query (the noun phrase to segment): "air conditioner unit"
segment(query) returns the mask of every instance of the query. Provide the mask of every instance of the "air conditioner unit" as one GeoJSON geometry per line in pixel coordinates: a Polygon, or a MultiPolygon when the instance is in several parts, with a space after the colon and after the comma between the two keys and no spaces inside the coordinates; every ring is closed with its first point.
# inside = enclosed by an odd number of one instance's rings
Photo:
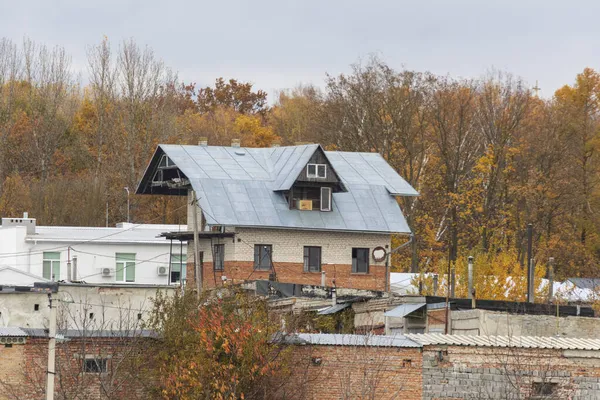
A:
{"type": "Polygon", "coordinates": [[[298,202],[299,210],[311,210],[313,209],[312,200],[299,200],[298,202]]]}
{"type": "Polygon", "coordinates": [[[157,269],[157,274],[160,276],[164,276],[168,275],[168,267],[166,266],[158,266],[157,269]]]}
{"type": "Polygon", "coordinates": [[[114,269],[106,267],[102,268],[101,269],[101,275],[104,277],[109,277],[113,276],[114,272],[114,269]]]}

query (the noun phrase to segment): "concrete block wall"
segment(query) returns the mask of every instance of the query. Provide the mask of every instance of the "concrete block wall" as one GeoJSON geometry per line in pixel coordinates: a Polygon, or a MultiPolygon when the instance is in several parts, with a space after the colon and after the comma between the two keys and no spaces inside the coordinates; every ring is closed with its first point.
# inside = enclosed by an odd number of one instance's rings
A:
{"type": "Polygon", "coordinates": [[[582,400],[587,399],[600,399],[600,352],[582,352],[576,351],[569,353],[563,350],[547,349],[523,349],[489,348],[462,346],[426,346],[423,350],[423,400],[494,399],[518,399],[525,398],[582,400]],[[555,392],[550,396],[535,397],[533,391],[534,383],[547,383],[556,385],[555,392]]]}

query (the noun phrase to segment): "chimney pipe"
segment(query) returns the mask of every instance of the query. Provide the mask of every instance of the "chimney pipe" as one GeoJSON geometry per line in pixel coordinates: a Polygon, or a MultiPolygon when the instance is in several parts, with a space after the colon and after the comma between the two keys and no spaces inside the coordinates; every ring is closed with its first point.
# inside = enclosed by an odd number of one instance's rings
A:
{"type": "Polygon", "coordinates": [[[527,270],[527,302],[534,303],[535,298],[534,283],[534,270],[532,250],[533,228],[531,222],[527,227],[527,255],[528,259],[527,270]]]}
{"type": "Polygon", "coordinates": [[[554,257],[550,257],[548,261],[548,278],[549,282],[548,295],[548,302],[551,303],[553,299],[553,294],[554,274],[554,257]]]}
{"type": "Polygon", "coordinates": [[[72,259],[72,280],[76,281],[78,280],[77,273],[78,275],[77,264],[77,256],[73,256],[72,259]]]}
{"type": "Polygon", "coordinates": [[[241,140],[239,139],[232,139],[231,146],[231,147],[235,148],[239,148],[241,144],[241,140]]]}
{"type": "Polygon", "coordinates": [[[471,255],[468,258],[468,295],[469,297],[472,301],[472,309],[476,308],[475,298],[474,279],[474,259],[471,255]]]}
{"type": "Polygon", "coordinates": [[[208,146],[208,138],[206,137],[200,137],[199,140],[198,145],[204,147],[208,146]]]}
{"type": "Polygon", "coordinates": [[[326,272],[324,271],[322,271],[321,276],[321,286],[325,286],[326,284],[326,272]]]}
{"type": "Polygon", "coordinates": [[[28,219],[28,212],[24,212],[23,215],[23,219],[28,219]]]}
{"type": "Polygon", "coordinates": [[[451,271],[449,279],[450,279],[450,296],[451,298],[455,298],[455,293],[456,277],[455,268],[453,264],[451,267],[451,271]]]}
{"type": "Polygon", "coordinates": [[[279,140],[276,140],[272,142],[271,146],[272,148],[276,148],[280,147],[281,144],[279,140]]]}
{"type": "Polygon", "coordinates": [[[436,296],[437,296],[439,282],[438,279],[439,279],[437,274],[436,274],[434,275],[433,276],[433,295],[436,296]]]}

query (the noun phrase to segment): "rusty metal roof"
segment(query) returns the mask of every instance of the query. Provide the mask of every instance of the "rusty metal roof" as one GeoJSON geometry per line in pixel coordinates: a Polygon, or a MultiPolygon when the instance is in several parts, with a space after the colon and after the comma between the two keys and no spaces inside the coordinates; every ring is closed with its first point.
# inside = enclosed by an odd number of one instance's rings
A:
{"type": "Polygon", "coordinates": [[[600,350],[600,339],[550,337],[516,336],[512,337],[506,336],[447,335],[434,333],[426,334],[405,334],[407,338],[424,346],[431,345],[473,346],[490,347],[523,348],[555,349],[570,350],[600,350]]]}

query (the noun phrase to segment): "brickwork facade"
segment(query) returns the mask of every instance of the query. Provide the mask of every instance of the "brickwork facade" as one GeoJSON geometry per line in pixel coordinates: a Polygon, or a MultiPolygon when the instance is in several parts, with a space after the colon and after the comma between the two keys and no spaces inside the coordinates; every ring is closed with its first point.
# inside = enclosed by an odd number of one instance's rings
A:
{"type": "MultiPolygon", "coordinates": [[[[56,353],[55,398],[102,399],[121,398],[135,400],[148,398],[145,384],[134,367],[130,367],[131,355],[135,354],[133,339],[114,337],[116,338],[70,338],[68,342],[58,342],[56,353]],[[84,372],[84,361],[90,358],[97,358],[106,362],[106,372],[84,372]]],[[[0,400],[10,399],[31,400],[43,398],[45,393],[48,349],[48,338],[27,338],[26,344],[14,344],[10,347],[0,346],[0,400]]]]}
{"type": "MultiPolygon", "coordinates": [[[[228,282],[234,282],[252,279],[268,279],[272,271],[262,271],[254,269],[254,259],[255,245],[272,245],[272,263],[279,282],[321,285],[321,272],[304,272],[304,246],[312,246],[321,247],[321,271],[325,271],[325,286],[335,286],[340,287],[375,290],[385,290],[386,276],[385,261],[377,262],[372,257],[373,249],[380,246],[389,249],[391,236],[387,234],[289,230],[283,229],[267,229],[235,228],[235,238],[201,239],[199,243],[199,249],[202,253],[204,268],[204,286],[209,287],[221,285],[225,276],[228,282]],[[352,273],[352,258],[353,248],[369,248],[369,273],[352,273]],[[222,244],[224,251],[224,271],[215,271],[213,267],[213,252],[215,244],[222,244]]],[[[195,280],[193,261],[194,243],[188,243],[188,283],[195,280]]]]}
{"type": "Polygon", "coordinates": [[[422,399],[422,381],[421,377],[422,359],[420,348],[375,347],[367,346],[340,346],[310,345],[293,348],[293,376],[283,387],[277,397],[292,400],[377,399],[385,400],[398,399],[422,399]]]}

